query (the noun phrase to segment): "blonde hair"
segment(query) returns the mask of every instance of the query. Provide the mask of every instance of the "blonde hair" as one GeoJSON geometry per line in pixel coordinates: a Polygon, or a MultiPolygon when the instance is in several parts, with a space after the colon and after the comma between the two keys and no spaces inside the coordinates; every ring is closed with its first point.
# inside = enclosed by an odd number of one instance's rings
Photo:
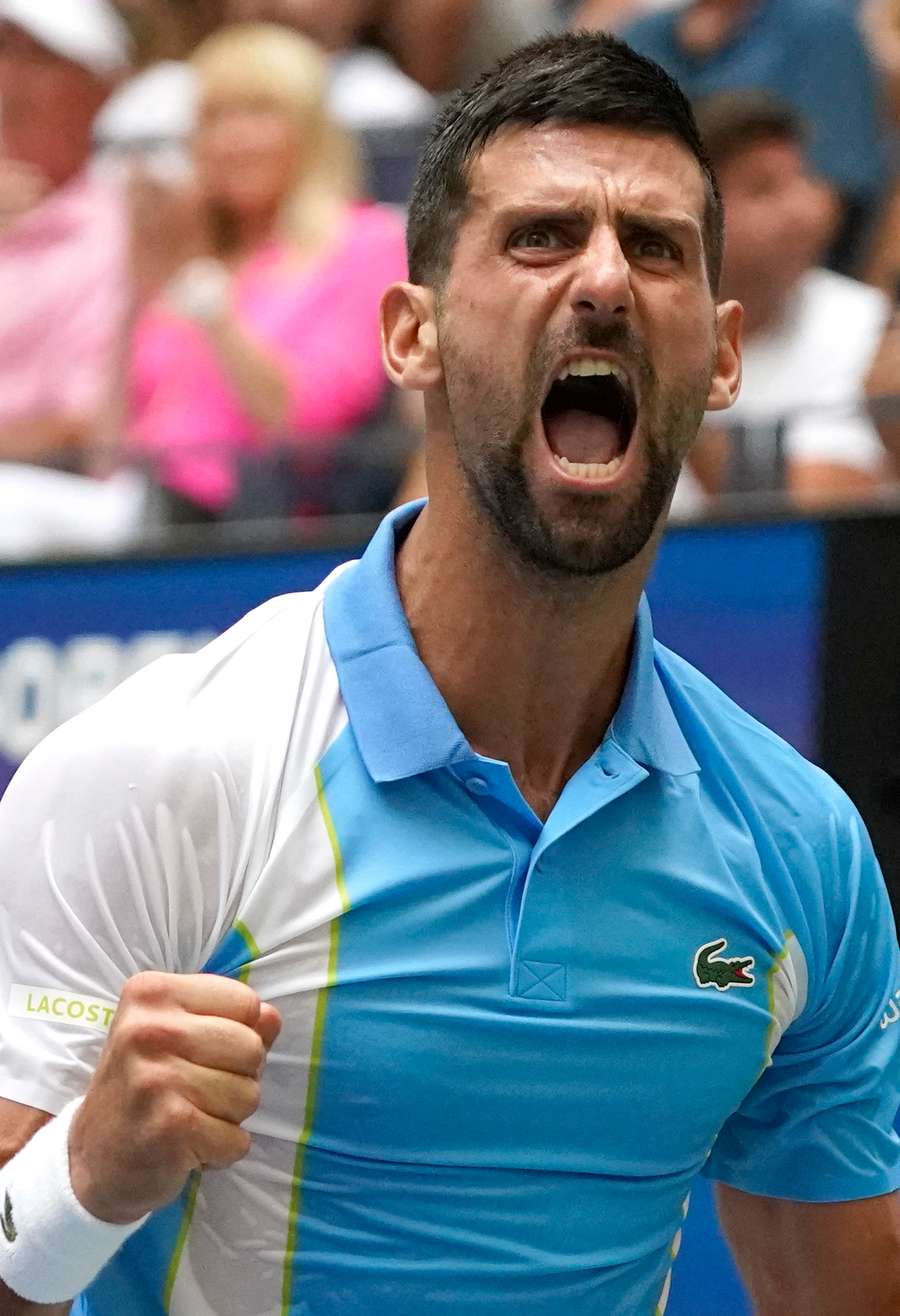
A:
{"type": "Polygon", "coordinates": [[[190,61],[198,76],[200,98],[251,99],[283,111],[299,129],[303,148],[294,189],[284,202],[281,227],[287,237],[303,247],[318,247],[332,233],[337,216],[360,191],[361,165],[355,142],[332,118],[328,107],[329,61],[314,42],[286,28],[266,23],[236,25],[220,30],[197,47],[190,61]]]}

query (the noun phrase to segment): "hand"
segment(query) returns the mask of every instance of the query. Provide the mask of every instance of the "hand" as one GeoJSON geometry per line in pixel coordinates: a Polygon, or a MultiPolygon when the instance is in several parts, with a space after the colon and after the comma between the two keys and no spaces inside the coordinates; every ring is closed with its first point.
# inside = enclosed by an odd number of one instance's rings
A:
{"type": "Polygon", "coordinates": [[[41,171],[29,164],[0,155],[0,234],[17,220],[39,204],[52,190],[52,183],[41,171]]]}
{"type": "Polygon", "coordinates": [[[212,255],[213,244],[207,223],[205,204],[195,184],[177,186],[160,180],[145,170],[134,170],[129,181],[128,192],[130,214],[132,281],[137,302],[141,306],[158,293],[185,264],[198,257],[212,255]]]}
{"type": "Polygon", "coordinates": [[[214,975],[180,975],[151,972],[137,975],[126,983],[106,1046],[71,1130],[69,1144],[70,1174],[76,1196],[90,1213],[111,1223],[129,1223],[175,1199],[193,1169],[226,1167],[247,1155],[251,1137],[240,1125],[258,1108],[262,1073],[268,1052],[281,1030],[281,1016],[247,985],[214,975]]]}

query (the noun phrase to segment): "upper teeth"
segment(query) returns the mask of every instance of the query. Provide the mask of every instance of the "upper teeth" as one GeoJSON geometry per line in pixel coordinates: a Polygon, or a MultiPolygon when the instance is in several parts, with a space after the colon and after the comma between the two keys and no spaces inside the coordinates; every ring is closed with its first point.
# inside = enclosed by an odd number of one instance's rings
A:
{"type": "Polygon", "coordinates": [[[608,360],[589,358],[580,358],[566,364],[558,376],[558,381],[564,380],[569,376],[614,376],[623,387],[629,387],[627,373],[615,363],[608,360]]]}

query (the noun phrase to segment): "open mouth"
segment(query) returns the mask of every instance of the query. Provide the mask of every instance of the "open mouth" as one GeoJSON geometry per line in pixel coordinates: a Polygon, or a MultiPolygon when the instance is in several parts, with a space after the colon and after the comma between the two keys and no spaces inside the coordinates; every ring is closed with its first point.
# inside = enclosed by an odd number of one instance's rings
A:
{"type": "Polygon", "coordinates": [[[583,357],[568,362],[550,388],[541,411],[547,443],[558,465],[568,475],[585,479],[610,479],[622,465],[637,421],[637,404],[631,383],[623,367],[609,360],[583,357]]]}

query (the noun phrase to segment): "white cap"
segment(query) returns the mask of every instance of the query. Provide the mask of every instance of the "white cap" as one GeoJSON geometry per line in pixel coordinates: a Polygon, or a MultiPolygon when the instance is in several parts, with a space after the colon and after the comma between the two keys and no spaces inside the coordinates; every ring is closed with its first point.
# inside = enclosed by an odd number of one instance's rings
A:
{"type": "Polygon", "coordinates": [[[24,31],[45,48],[101,77],[109,76],[127,67],[130,61],[131,45],[127,26],[108,0],[0,0],[0,21],[8,21],[24,31]]]}

